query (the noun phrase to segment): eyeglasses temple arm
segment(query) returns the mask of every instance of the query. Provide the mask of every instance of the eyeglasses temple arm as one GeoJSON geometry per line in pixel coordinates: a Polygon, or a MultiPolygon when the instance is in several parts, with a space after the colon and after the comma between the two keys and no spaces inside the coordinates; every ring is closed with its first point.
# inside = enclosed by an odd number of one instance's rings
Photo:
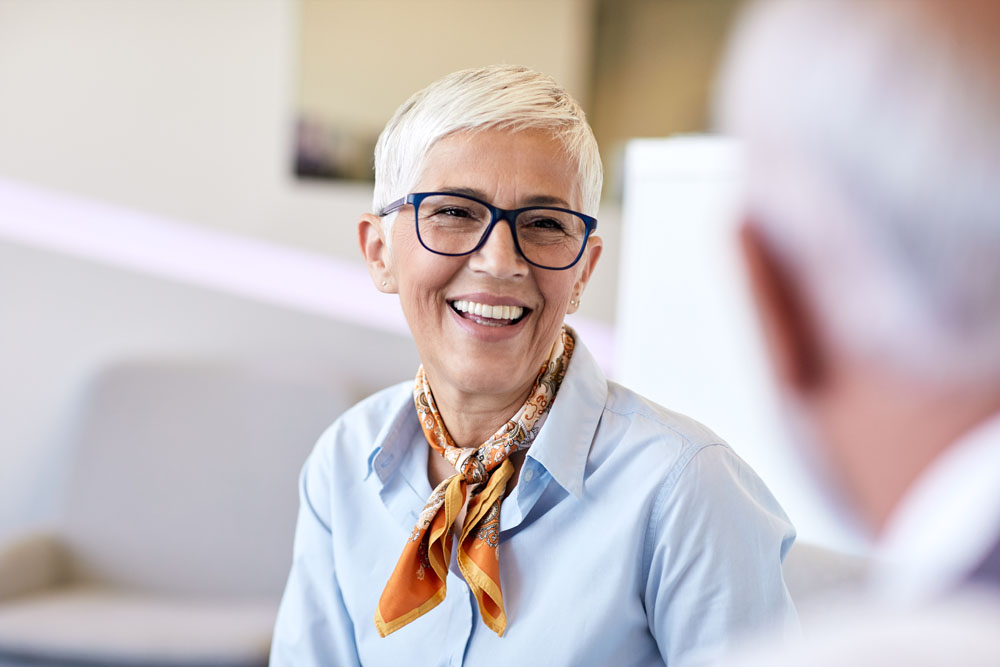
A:
{"type": "Polygon", "coordinates": [[[396,211],[404,206],[407,202],[407,197],[404,197],[389,204],[378,212],[378,216],[382,217],[396,211]]]}

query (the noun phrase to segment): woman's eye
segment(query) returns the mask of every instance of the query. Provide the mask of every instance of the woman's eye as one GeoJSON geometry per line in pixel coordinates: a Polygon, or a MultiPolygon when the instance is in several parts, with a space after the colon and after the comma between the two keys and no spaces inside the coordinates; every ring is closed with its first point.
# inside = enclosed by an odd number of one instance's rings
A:
{"type": "Polygon", "coordinates": [[[530,226],[535,229],[544,230],[558,231],[563,229],[563,225],[557,220],[553,218],[536,218],[530,221],[530,226]]]}
{"type": "Polygon", "coordinates": [[[453,217],[470,217],[470,212],[466,209],[458,207],[448,207],[446,208],[442,208],[435,212],[435,215],[453,217]]]}

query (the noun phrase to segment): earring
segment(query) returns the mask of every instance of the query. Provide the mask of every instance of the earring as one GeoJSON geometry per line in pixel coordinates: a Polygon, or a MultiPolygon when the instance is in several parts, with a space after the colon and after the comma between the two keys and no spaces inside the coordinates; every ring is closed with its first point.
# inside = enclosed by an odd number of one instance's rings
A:
{"type": "Polygon", "coordinates": [[[581,302],[575,299],[571,299],[569,303],[573,306],[575,307],[579,305],[580,303],[581,302]]]}
{"type": "Polygon", "coordinates": [[[387,285],[387,281],[386,280],[382,280],[381,282],[381,286],[384,287],[387,285]]]}

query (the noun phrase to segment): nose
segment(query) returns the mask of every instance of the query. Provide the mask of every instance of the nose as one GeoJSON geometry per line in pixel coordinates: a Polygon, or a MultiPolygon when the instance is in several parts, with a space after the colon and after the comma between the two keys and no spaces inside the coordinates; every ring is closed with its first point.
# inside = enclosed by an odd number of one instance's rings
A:
{"type": "Polygon", "coordinates": [[[509,278],[522,276],[527,274],[530,267],[517,250],[510,226],[506,220],[499,220],[482,246],[470,256],[469,267],[476,271],[482,271],[498,278],[509,278]]]}

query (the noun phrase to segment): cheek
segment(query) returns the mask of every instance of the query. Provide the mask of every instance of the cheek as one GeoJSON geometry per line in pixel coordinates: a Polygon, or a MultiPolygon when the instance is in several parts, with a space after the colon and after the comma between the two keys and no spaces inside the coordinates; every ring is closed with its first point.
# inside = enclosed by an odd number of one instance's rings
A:
{"type": "Polygon", "coordinates": [[[536,281],[545,300],[547,308],[564,309],[572,296],[577,275],[576,271],[570,272],[547,272],[548,275],[536,275],[536,281]]]}
{"type": "Polygon", "coordinates": [[[444,294],[460,265],[460,262],[433,255],[420,248],[413,253],[409,254],[400,265],[398,273],[400,280],[400,293],[406,307],[413,313],[435,312],[446,305],[444,301],[444,294]]]}
{"type": "Polygon", "coordinates": [[[558,276],[540,280],[538,286],[544,300],[544,308],[539,322],[543,330],[556,329],[562,324],[567,313],[569,301],[572,294],[573,282],[571,277],[558,276]]]}
{"type": "Polygon", "coordinates": [[[422,249],[416,241],[408,234],[401,234],[399,228],[399,222],[394,223],[392,243],[389,253],[391,270],[394,275],[402,279],[408,279],[409,269],[416,262],[420,261],[419,253],[422,249]]]}

